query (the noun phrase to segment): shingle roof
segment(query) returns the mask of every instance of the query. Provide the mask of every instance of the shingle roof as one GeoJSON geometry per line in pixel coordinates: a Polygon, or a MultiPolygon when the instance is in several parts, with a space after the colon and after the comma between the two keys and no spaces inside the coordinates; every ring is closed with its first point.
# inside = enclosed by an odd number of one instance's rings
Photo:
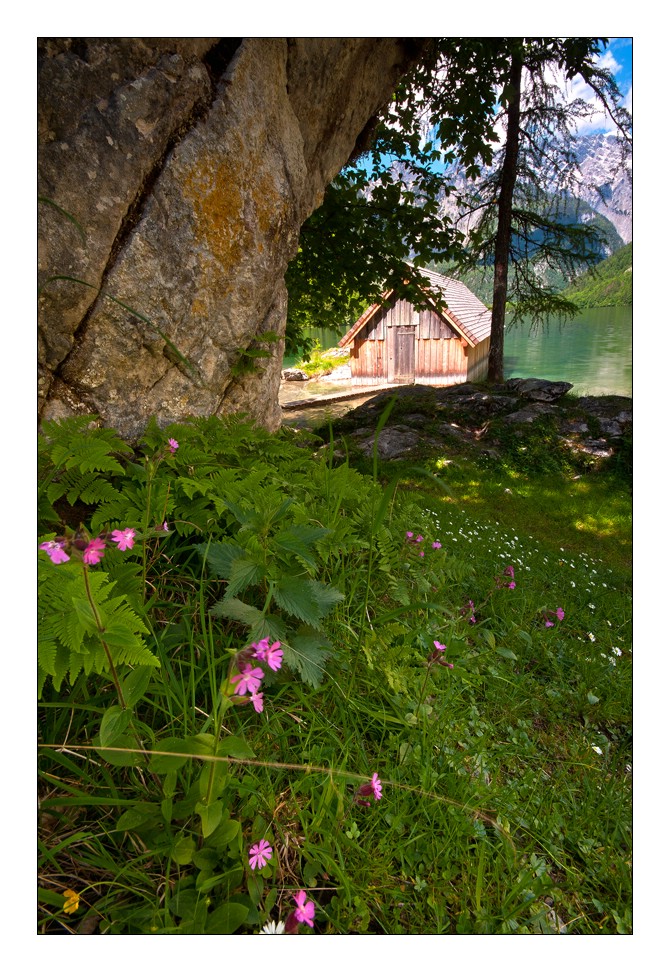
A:
{"type": "Polygon", "coordinates": [[[461,282],[432,271],[421,269],[421,273],[425,276],[433,288],[438,289],[443,293],[448,306],[446,314],[464,333],[474,346],[491,335],[491,313],[480,299],[461,282]]]}
{"type": "MultiPolygon", "coordinates": [[[[475,346],[491,335],[491,313],[486,307],[463,283],[435,272],[417,267],[433,289],[440,289],[448,306],[441,314],[445,319],[455,325],[456,329],[461,332],[471,346],[475,346]]],[[[381,306],[381,303],[370,306],[339,342],[339,346],[343,347],[350,343],[358,332],[381,306]]],[[[392,293],[388,292],[382,297],[385,301],[392,293]]]]}

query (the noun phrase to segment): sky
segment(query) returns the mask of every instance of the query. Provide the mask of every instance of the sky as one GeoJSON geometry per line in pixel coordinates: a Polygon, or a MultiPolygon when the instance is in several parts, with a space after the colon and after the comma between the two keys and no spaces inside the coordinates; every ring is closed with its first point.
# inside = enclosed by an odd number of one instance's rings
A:
{"type": "MultiPolygon", "coordinates": [[[[598,64],[611,72],[622,94],[622,106],[632,113],[632,37],[617,37],[609,39],[609,43],[599,60],[598,64]]],[[[578,126],[576,134],[581,135],[587,135],[602,132],[614,132],[614,123],[601,112],[589,120],[585,120],[578,126]]],[[[594,102],[594,96],[587,84],[579,78],[576,83],[572,83],[567,87],[571,98],[581,97],[588,103],[594,102]]]]}

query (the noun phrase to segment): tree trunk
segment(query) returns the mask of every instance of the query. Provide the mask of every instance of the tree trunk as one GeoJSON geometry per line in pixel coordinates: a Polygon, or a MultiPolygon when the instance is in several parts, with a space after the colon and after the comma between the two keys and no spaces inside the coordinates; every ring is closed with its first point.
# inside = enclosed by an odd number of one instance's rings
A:
{"type": "Polygon", "coordinates": [[[504,160],[501,173],[500,192],[498,202],[498,217],[494,256],[494,279],[491,334],[488,375],[489,382],[498,383],[504,381],[503,361],[504,343],[504,326],[508,284],[508,269],[512,223],[512,209],[514,189],[516,184],[520,136],[521,77],[523,64],[522,52],[518,50],[512,54],[508,87],[507,128],[504,160]]]}

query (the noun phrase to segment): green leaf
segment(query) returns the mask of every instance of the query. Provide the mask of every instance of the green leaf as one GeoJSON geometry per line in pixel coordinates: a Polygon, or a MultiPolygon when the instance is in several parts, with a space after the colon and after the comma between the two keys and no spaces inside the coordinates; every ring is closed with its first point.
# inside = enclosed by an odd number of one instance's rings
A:
{"type": "Polygon", "coordinates": [[[114,738],[113,744],[113,749],[104,748],[101,742],[99,734],[93,739],[93,744],[101,756],[109,763],[113,766],[120,767],[124,767],[137,766],[142,764],[144,760],[144,755],[140,752],[124,752],[121,750],[138,750],[138,744],[136,739],[129,735],[121,735],[114,738]]]}
{"type": "Polygon", "coordinates": [[[217,748],[217,755],[226,756],[231,756],[238,759],[253,759],[255,754],[246,741],[235,736],[230,736],[223,739],[219,744],[217,748]]]}
{"type": "Polygon", "coordinates": [[[289,529],[278,533],[274,538],[274,545],[283,552],[293,554],[305,562],[311,567],[316,568],[317,562],[313,550],[314,543],[333,532],[325,528],[313,527],[303,524],[295,524],[289,529]]]}
{"type": "Polygon", "coordinates": [[[149,767],[150,771],[157,774],[164,774],[182,767],[188,760],[190,756],[203,754],[202,744],[192,737],[185,739],[181,737],[169,737],[159,741],[152,752],[149,767]]]}
{"type": "Polygon", "coordinates": [[[325,674],[325,663],[331,653],[329,650],[330,644],[328,640],[318,632],[307,628],[302,628],[298,634],[291,636],[290,643],[284,643],[284,661],[288,667],[298,672],[304,682],[310,685],[315,689],[319,689],[325,674]]]}
{"type": "Polygon", "coordinates": [[[517,656],[515,654],[511,649],[503,647],[496,647],[496,651],[499,655],[503,657],[514,661],[517,660],[517,656]]]}
{"type": "Polygon", "coordinates": [[[264,575],[264,570],[263,565],[247,557],[241,557],[234,561],[230,573],[230,577],[226,595],[232,597],[249,586],[258,583],[264,575]]]}
{"type": "Polygon", "coordinates": [[[122,694],[127,706],[133,706],[144,696],[152,675],[152,668],[148,666],[138,666],[126,676],[122,683],[122,694]]]}
{"type": "Polygon", "coordinates": [[[129,725],[132,717],[132,711],[129,709],[123,709],[118,705],[114,705],[109,708],[103,716],[100,727],[99,736],[101,746],[106,747],[106,746],[115,745],[116,739],[122,737],[129,725]]]}
{"type": "Polygon", "coordinates": [[[258,906],[261,900],[264,886],[264,881],[260,874],[250,873],[247,878],[247,889],[251,900],[254,905],[258,906]]]}
{"type": "Polygon", "coordinates": [[[236,903],[227,903],[217,909],[208,916],[206,927],[206,934],[233,934],[245,921],[249,913],[249,908],[243,905],[236,903]]]}
{"type": "Polygon", "coordinates": [[[319,627],[322,614],[309,581],[301,578],[283,575],[273,588],[272,596],[277,605],[291,615],[314,627],[319,627]]]}
{"type": "Polygon", "coordinates": [[[593,705],[599,703],[600,699],[596,696],[590,691],[589,691],[587,695],[588,702],[593,705]]]}
{"type": "Polygon", "coordinates": [[[223,804],[221,800],[217,800],[210,804],[206,804],[200,801],[196,803],[195,810],[200,817],[203,837],[206,838],[214,832],[221,821],[223,810],[223,804]]]}
{"type": "Polygon", "coordinates": [[[239,821],[234,819],[228,819],[222,821],[213,834],[209,837],[208,846],[215,848],[222,848],[231,844],[236,841],[241,830],[241,825],[239,821]]]}
{"type": "Polygon", "coordinates": [[[72,597],[72,605],[84,629],[90,633],[98,631],[96,618],[90,603],[86,598],[80,598],[72,597]]]}
{"type": "Polygon", "coordinates": [[[180,865],[186,865],[191,863],[197,846],[195,840],[191,837],[185,837],[177,840],[170,854],[173,861],[180,865]]]}
{"type": "Polygon", "coordinates": [[[215,617],[221,617],[240,622],[250,627],[262,621],[264,616],[262,612],[257,608],[242,601],[234,597],[225,597],[216,603],[210,610],[210,614],[215,617]]]}
{"type": "Polygon", "coordinates": [[[204,558],[215,576],[225,579],[230,577],[233,564],[236,560],[245,556],[246,552],[243,548],[238,545],[231,543],[215,543],[211,544],[199,544],[195,547],[204,558]]]}

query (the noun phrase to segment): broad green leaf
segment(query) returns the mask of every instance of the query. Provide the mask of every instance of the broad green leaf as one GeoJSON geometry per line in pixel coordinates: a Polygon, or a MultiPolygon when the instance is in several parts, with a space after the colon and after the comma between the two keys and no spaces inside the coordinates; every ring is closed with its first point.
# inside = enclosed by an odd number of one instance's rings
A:
{"type": "Polygon", "coordinates": [[[96,618],[90,603],[87,599],[72,597],[72,604],[79,619],[85,630],[91,633],[98,630],[96,618]]]}
{"type": "Polygon", "coordinates": [[[210,804],[206,804],[200,801],[196,803],[195,810],[200,817],[203,837],[206,838],[214,832],[221,821],[223,810],[223,804],[221,800],[217,800],[210,804]]]}
{"type": "Polygon", "coordinates": [[[291,528],[278,533],[274,538],[274,543],[278,550],[295,555],[315,569],[317,562],[313,550],[313,545],[319,540],[333,532],[325,528],[311,526],[303,524],[295,524],[291,528]]]}
{"type": "Polygon", "coordinates": [[[177,864],[182,865],[190,864],[196,851],[196,841],[191,837],[185,837],[177,840],[171,852],[171,857],[177,864]]]}
{"type": "Polygon", "coordinates": [[[239,558],[245,556],[246,552],[243,548],[236,544],[230,543],[214,543],[212,544],[199,544],[195,547],[201,555],[206,558],[207,563],[215,576],[225,579],[229,579],[233,563],[239,558]]]}
{"type": "Polygon", "coordinates": [[[257,608],[233,597],[225,597],[219,601],[210,609],[210,613],[216,617],[223,617],[232,620],[238,621],[251,627],[253,625],[263,620],[263,613],[257,608]]]}
{"type": "Polygon", "coordinates": [[[217,909],[208,916],[206,927],[206,934],[233,934],[243,923],[246,919],[249,913],[249,908],[243,905],[236,903],[227,903],[217,909]]]}
{"type": "Polygon", "coordinates": [[[98,735],[93,739],[93,744],[101,756],[109,763],[114,766],[121,767],[138,766],[144,762],[144,756],[140,751],[132,752],[130,750],[138,750],[138,743],[136,739],[130,735],[122,735],[115,737],[113,744],[113,748],[104,748],[100,740],[100,736],[98,735]],[[125,752],[122,750],[129,750],[125,752]]]}
{"type": "Polygon", "coordinates": [[[197,743],[193,738],[169,737],[159,741],[154,748],[149,765],[150,771],[159,774],[164,774],[182,767],[188,760],[189,756],[202,755],[202,745],[197,743]]]}
{"type": "Polygon", "coordinates": [[[218,798],[222,793],[227,783],[229,772],[229,768],[227,763],[223,761],[218,762],[212,761],[208,761],[204,765],[200,775],[198,783],[199,787],[199,793],[202,798],[209,796],[212,798],[218,798]]]}
{"type": "Polygon", "coordinates": [[[228,736],[221,741],[217,748],[217,755],[226,756],[230,756],[240,759],[253,759],[255,754],[246,741],[235,736],[228,736]]]}
{"type": "Polygon", "coordinates": [[[314,627],[319,627],[322,614],[308,580],[296,577],[283,575],[273,588],[272,596],[277,605],[291,615],[314,627]]]}
{"type": "Polygon", "coordinates": [[[327,615],[335,605],[344,599],[344,595],[337,589],[319,581],[314,580],[310,580],[309,585],[322,616],[327,615]]]}
{"type": "Polygon", "coordinates": [[[228,587],[226,593],[228,597],[233,597],[239,592],[244,590],[251,585],[257,584],[264,575],[264,570],[263,566],[247,557],[242,557],[235,560],[232,565],[228,587]]]}
{"type": "Polygon", "coordinates": [[[144,695],[148,686],[152,673],[152,668],[148,666],[138,666],[122,681],[122,693],[127,706],[134,706],[144,695]]]}
{"type": "Polygon", "coordinates": [[[250,873],[247,878],[247,889],[251,900],[254,905],[258,906],[261,900],[264,886],[264,881],[260,874],[250,873]]]}
{"type": "Polygon", "coordinates": [[[517,660],[517,657],[511,649],[503,647],[496,647],[496,652],[501,656],[508,659],[513,660],[517,660]]]}
{"type": "Polygon", "coordinates": [[[299,633],[291,636],[290,644],[284,642],[284,661],[290,669],[298,671],[303,681],[310,685],[315,689],[319,688],[325,674],[325,664],[331,653],[329,650],[330,644],[328,640],[318,632],[310,629],[302,629],[299,633]]]}
{"type": "Polygon", "coordinates": [[[132,717],[132,711],[129,709],[123,709],[118,705],[113,705],[104,714],[101,722],[99,734],[101,746],[106,746],[115,745],[116,739],[122,737],[129,725],[132,717]]]}
{"type": "Polygon", "coordinates": [[[122,831],[133,830],[137,830],[147,826],[153,822],[157,822],[157,805],[146,803],[144,804],[139,804],[121,814],[117,822],[117,829],[122,831]]]}
{"type": "Polygon", "coordinates": [[[215,831],[210,837],[208,842],[209,846],[216,848],[222,848],[230,844],[237,839],[241,829],[241,825],[239,821],[234,819],[228,819],[222,821],[215,831]]]}
{"type": "Polygon", "coordinates": [[[120,621],[110,621],[100,636],[110,647],[131,649],[143,645],[141,638],[127,625],[120,621]]]}

